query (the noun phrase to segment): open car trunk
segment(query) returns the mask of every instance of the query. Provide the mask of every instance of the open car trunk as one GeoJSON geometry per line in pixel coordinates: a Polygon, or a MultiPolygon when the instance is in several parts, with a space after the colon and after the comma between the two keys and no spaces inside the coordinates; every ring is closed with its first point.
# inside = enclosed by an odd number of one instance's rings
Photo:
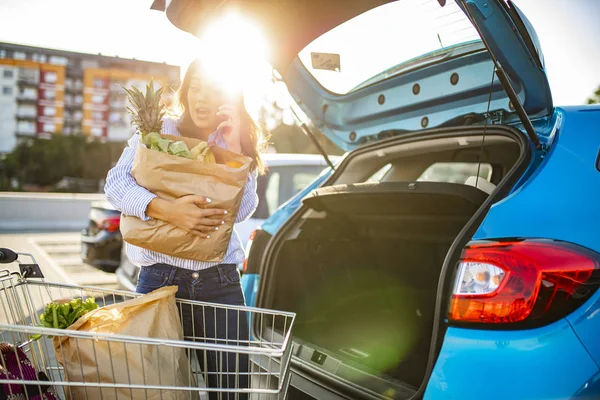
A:
{"type": "Polygon", "coordinates": [[[304,203],[316,211],[303,223],[298,237],[285,243],[280,252],[280,263],[288,266],[286,273],[278,277],[274,297],[277,308],[296,311],[298,316],[295,326],[295,336],[320,348],[335,352],[348,363],[357,364],[417,386],[420,382],[427,359],[439,273],[445,256],[454,238],[488,196],[478,188],[460,184],[423,182],[416,183],[392,182],[334,186],[318,190],[304,203]]]}
{"type": "MultiPolygon", "coordinates": [[[[295,354],[302,362],[369,391],[393,398],[408,398],[420,386],[426,370],[432,335],[437,288],[444,260],[452,244],[460,232],[485,202],[489,194],[474,185],[467,183],[385,180],[377,182],[344,183],[344,176],[358,176],[352,170],[351,158],[332,186],[326,186],[314,191],[303,200],[303,210],[277,235],[268,267],[273,268],[268,279],[269,299],[266,306],[297,313],[294,329],[294,340],[299,346],[295,354]]],[[[522,150],[516,143],[494,143],[493,138],[488,138],[490,145],[484,152],[496,169],[503,169],[501,176],[497,175],[498,184],[517,161],[522,150]],[[503,158],[503,168],[494,160],[495,154],[503,158]]],[[[444,161],[457,155],[456,143],[465,143],[461,140],[453,140],[455,147],[433,150],[425,155],[412,154],[427,151],[413,148],[411,154],[403,154],[396,162],[402,171],[411,170],[419,158],[444,161]]]]}

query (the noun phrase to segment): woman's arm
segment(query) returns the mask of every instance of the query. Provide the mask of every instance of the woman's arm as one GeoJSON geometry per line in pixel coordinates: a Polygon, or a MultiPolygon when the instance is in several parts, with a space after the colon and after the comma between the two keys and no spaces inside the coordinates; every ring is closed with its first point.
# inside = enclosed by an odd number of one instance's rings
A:
{"type": "Polygon", "coordinates": [[[249,219],[254,213],[258,206],[259,198],[257,192],[257,171],[251,172],[248,177],[240,207],[237,214],[235,222],[238,223],[243,222],[249,219]]]}
{"type": "Polygon", "coordinates": [[[134,134],[132,138],[128,141],[128,147],[125,148],[118,162],[108,173],[104,190],[108,201],[117,209],[126,215],[135,216],[143,220],[149,220],[150,218],[146,213],[148,205],[157,196],[138,184],[131,174],[132,166],[139,140],[139,134],[134,134]]]}
{"type": "Polygon", "coordinates": [[[137,184],[131,173],[132,164],[139,141],[139,135],[135,134],[129,141],[128,146],[124,151],[116,166],[109,171],[105,187],[105,191],[108,201],[116,208],[126,215],[136,216],[144,221],[151,218],[163,220],[202,237],[210,237],[209,233],[217,229],[222,223],[222,219],[215,219],[215,216],[226,214],[224,210],[216,209],[207,209],[201,208],[211,201],[203,196],[185,196],[175,200],[164,200],[137,184]]]}

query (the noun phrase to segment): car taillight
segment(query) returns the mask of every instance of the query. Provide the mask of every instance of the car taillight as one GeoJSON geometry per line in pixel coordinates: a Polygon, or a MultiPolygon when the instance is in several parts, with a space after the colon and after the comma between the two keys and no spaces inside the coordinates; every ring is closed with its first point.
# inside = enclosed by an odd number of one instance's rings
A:
{"type": "Polygon", "coordinates": [[[119,230],[120,224],[120,217],[112,217],[106,219],[101,222],[100,227],[100,228],[109,232],[115,232],[119,230]]]}
{"type": "Polygon", "coordinates": [[[243,263],[243,267],[242,271],[244,274],[247,270],[248,263],[248,259],[253,240],[256,236],[258,230],[254,230],[250,235],[249,239],[246,246],[246,257],[243,263]]]}
{"type": "Polygon", "coordinates": [[[600,284],[598,255],[588,250],[568,243],[545,240],[524,240],[522,241],[490,242],[475,243],[466,247],[462,255],[458,270],[457,278],[450,303],[449,318],[452,322],[467,323],[509,324],[530,322],[534,325],[553,321],[565,316],[579,306],[593,294],[600,284]]]}

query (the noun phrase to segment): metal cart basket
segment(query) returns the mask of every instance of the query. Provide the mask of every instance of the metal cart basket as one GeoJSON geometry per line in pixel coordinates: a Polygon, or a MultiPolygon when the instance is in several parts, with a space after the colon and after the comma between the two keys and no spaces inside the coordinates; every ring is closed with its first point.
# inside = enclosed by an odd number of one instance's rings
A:
{"type": "Polygon", "coordinates": [[[38,375],[25,377],[27,371],[20,371],[17,378],[4,374],[10,367],[5,360],[9,357],[0,358],[0,387],[9,392],[13,388],[26,388],[26,398],[51,398],[38,396],[50,387],[56,398],[119,399],[285,399],[290,379],[290,363],[292,351],[291,329],[296,314],[248,307],[230,306],[176,299],[179,311],[186,307],[193,310],[193,315],[214,319],[219,312],[249,320],[248,331],[222,335],[194,331],[182,340],[171,340],[64,329],[41,328],[39,317],[48,303],[68,299],[93,297],[101,307],[139,297],[138,293],[47,282],[42,279],[26,277],[37,274],[11,272],[3,269],[0,273],[0,344],[15,360],[20,354],[25,355],[38,375]],[[159,375],[148,378],[143,374],[132,377],[128,371],[149,369],[172,354],[173,358],[185,353],[189,376],[182,381],[175,371],[158,368],[159,375]],[[78,359],[78,367],[74,369],[72,359],[68,369],[60,362],[62,347],[55,344],[67,339],[78,349],[82,348],[93,349],[78,359]],[[206,364],[206,357],[216,357],[218,369],[212,372],[200,366],[206,364]],[[31,340],[33,335],[41,335],[40,340],[31,340]]]}

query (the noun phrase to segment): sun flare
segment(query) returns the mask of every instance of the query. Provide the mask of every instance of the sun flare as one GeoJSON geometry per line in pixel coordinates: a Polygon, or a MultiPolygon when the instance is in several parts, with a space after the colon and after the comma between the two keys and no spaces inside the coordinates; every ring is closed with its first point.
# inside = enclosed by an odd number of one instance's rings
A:
{"type": "Polygon", "coordinates": [[[200,36],[200,53],[208,77],[218,84],[229,94],[256,89],[256,85],[264,81],[266,77],[270,77],[271,70],[267,62],[267,43],[259,28],[250,21],[235,12],[231,12],[213,21],[200,36]]]}

